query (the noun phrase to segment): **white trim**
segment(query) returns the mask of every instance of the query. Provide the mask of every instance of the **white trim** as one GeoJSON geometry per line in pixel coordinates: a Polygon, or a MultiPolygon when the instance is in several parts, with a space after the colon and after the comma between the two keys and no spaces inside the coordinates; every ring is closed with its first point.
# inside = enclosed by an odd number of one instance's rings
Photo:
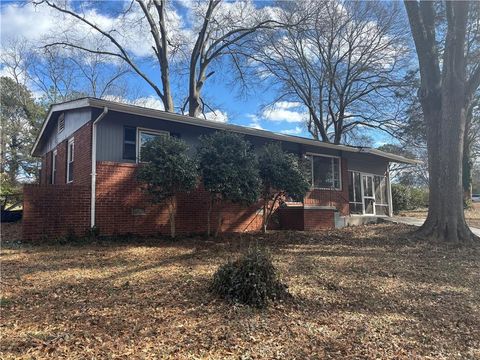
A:
{"type": "Polygon", "coordinates": [[[412,164],[419,164],[423,162],[406,158],[402,156],[391,154],[375,149],[363,148],[327,143],[312,139],[283,134],[236,125],[220,123],[159,110],[93,98],[84,98],[76,100],[54,105],[50,107],[47,117],[43,124],[38,136],[32,149],[32,155],[36,156],[37,147],[53,112],[62,111],[84,107],[89,107],[103,108],[108,107],[110,111],[114,111],[160,119],[201,127],[232,131],[238,133],[266,138],[281,141],[285,141],[313,146],[317,148],[324,148],[355,153],[366,153],[381,157],[398,162],[412,164]]]}
{"type": "MultiPolygon", "coordinates": [[[[392,207],[391,192],[391,187],[388,169],[386,175],[364,172],[356,170],[348,170],[348,173],[356,173],[360,174],[361,192],[361,196],[362,202],[350,201],[350,193],[349,196],[349,204],[362,204],[362,214],[350,214],[350,216],[382,216],[386,217],[388,216],[392,216],[391,207],[392,207]],[[365,201],[363,180],[363,176],[368,176],[373,177],[373,184],[372,182],[374,205],[374,214],[365,214],[365,201]],[[387,188],[387,198],[388,204],[384,203],[377,202],[376,197],[375,181],[375,177],[381,177],[385,179],[387,188]],[[379,206],[388,207],[388,215],[377,215],[375,206],[379,206]]],[[[367,200],[373,198],[367,196],[367,200]]],[[[349,180],[350,182],[350,175],[349,180]]]]}
{"type": "Polygon", "coordinates": [[[167,135],[165,136],[170,136],[170,132],[164,130],[160,130],[147,128],[137,127],[136,136],[136,162],[139,163],[140,161],[140,152],[141,142],[140,144],[141,133],[143,133],[158,136],[167,135]]]}
{"type": "Polygon", "coordinates": [[[68,139],[67,146],[67,152],[66,161],[67,159],[66,183],[72,183],[74,179],[73,178],[73,173],[72,175],[72,179],[69,178],[70,168],[70,163],[74,163],[75,153],[75,146],[74,137],[72,137],[68,139]],[[72,152],[70,149],[70,145],[74,145],[72,147],[72,152]],[[70,158],[71,156],[71,160],[70,162],[70,158]]]}
{"type": "Polygon", "coordinates": [[[387,187],[388,205],[388,212],[390,217],[394,216],[393,215],[393,210],[392,191],[390,179],[390,174],[389,167],[391,166],[388,166],[386,175],[387,181],[387,187]]]}
{"type": "MultiPolygon", "coordinates": [[[[313,190],[323,190],[338,191],[342,191],[342,158],[339,156],[322,154],[318,153],[306,152],[306,156],[310,156],[311,158],[311,174],[312,172],[311,181],[311,185],[310,189],[313,190]],[[314,182],[314,176],[313,157],[320,157],[335,158],[339,160],[339,186],[338,188],[334,186],[330,187],[315,187],[314,182]]],[[[331,162],[333,181],[333,185],[335,185],[334,164],[333,160],[331,162]]]]}
{"type": "Polygon", "coordinates": [[[94,227],[96,223],[95,217],[96,209],[96,161],[97,139],[97,134],[96,130],[98,122],[105,117],[109,110],[108,107],[105,107],[100,115],[93,121],[92,126],[92,140],[91,173],[91,202],[90,207],[91,205],[90,214],[91,219],[90,223],[92,229],[94,227]]]}
{"type": "Polygon", "coordinates": [[[51,174],[51,184],[55,184],[56,173],[57,169],[57,149],[55,149],[52,151],[52,155],[51,174]]]}
{"type": "Polygon", "coordinates": [[[68,110],[86,107],[90,106],[90,100],[92,99],[86,98],[82,98],[84,99],[79,99],[66,102],[58,104],[54,104],[50,106],[48,113],[43,123],[40,131],[38,134],[34,144],[31,151],[31,156],[37,156],[36,151],[39,142],[50,120],[53,113],[55,112],[68,110]]]}

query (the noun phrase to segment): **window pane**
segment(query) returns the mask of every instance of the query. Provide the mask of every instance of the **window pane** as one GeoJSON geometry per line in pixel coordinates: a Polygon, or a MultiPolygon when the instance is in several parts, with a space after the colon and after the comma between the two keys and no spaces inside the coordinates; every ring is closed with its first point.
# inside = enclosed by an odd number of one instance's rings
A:
{"type": "Polygon", "coordinates": [[[332,158],[326,157],[312,156],[313,161],[314,183],[314,188],[330,188],[334,186],[332,168],[332,158]]]}
{"type": "Polygon", "coordinates": [[[374,196],[373,189],[373,180],[372,176],[363,176],[364,195],[365,196],[372,197],[374,196]]]}
{"type": "Polygon", "coordinates": [[[124,145],[123,158],[127,160],[135,160],[136,158],[136,146],[133,142],[133,144],[128,143],[124,143],[124,145]]]}
{"type": "Polygon", "coordinates": [[[336,158],[332,158],[334,170],[333,174],[334,178],[334,187],[338,189],[340,188],[340,159],[336,158]]]}
{"type": "Polygon", "coordinates": [[[349,201],[352,202],[362,202],[361,185],[361,176],[359,172],[355,172],[351,171],[350,173],[349,171],[349,201]]]}
{"type": "Polygon", "coordinates": [[[386,177],[382,176],[375,176],[374,180],[375,184],[375,195],[376,201],[378,204],[382,204],[384,205],[388,204],[387,188],[386,183],[386,177]]]}
{"type": "Polygon", "coordinates": [[[374,208],[374,200],[372,199],[365,198],[364,200],[365,210],[365,214],[373,214],[374,208]]]}
{"type": "Polygon", "coordinates": [[[350,203],[350,213],[353,214],[361,214],[363,213],[362,204],[354,203],[350,203]]]}
{"type": "Polygon", "coordinates": [[[142,149],[148,142],[158,138],[164,138],[168,136],[170,136],[166,133],[156,133],[140,132],[140,146],[139,150],[140,154],[139,155],[141,159],[141,151],[142,149]]]}
{"type": "Polygon", "coordinates": [[[135,143],[136,141],[136,128],[132,127],[125,127],[124,130],[124,142],[131,142],[135,143]]]}
{"type": "Polygon", "coordinates": [[[68,173],[68,182],[73,181],[73,168],[74,164],[72,161],[70,164],[69,162],[68,173]]]}
{"type": "Polygon", "coordinates": [[[388,215],[388,206],[376,205],[375,204],[376,215],[388,215]]]}

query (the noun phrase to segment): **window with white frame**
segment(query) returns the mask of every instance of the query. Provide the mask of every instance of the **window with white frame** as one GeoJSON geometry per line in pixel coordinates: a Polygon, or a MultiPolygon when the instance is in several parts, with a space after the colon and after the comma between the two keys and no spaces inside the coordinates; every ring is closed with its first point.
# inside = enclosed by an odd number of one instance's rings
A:
{"type": "Polygon", "coordinates": [[[69,183],[73,181],[74,167],[74,139],[72,138],[68,140],[67,147],[67,183],[69,183]]]}
{"type": "Polygon", "coordinates": [[[56,149],[52,151],[51,166],[51,184],[55,184],[56,175],[57,161],[57,151],[56,149]]]}
{"type": "Polygon", "coordinates": [[[349,171],[349,198],[350,214],[363,214],[363,202],[362,191],[361,176],[360,172],[353,171],[349,171]]]}
{"type": "Polygon", "coordinates": [[[142,150],[146,145],[149,142],[159,138],[164,138],[169,136],[169,132],[165,131],[152,130],[148,129],[138,129],[137,139],[137,156],[140,162],[141,160],[141,154],[142,150]]]}
{"type": "Polygon", "coordinates": [[[322,155],[308,154],[311,160],[312,187],[316,189],[330,189],[341,190],[341,181],[340,158],[338,157],[322,155]]]}
{"type": "Polygon", "coordinates": [[[376,215],[385,215],[385,216],[389,214],[388,194],[387,181],[387,177],[379,175],[374,176],[375,200],[375,209],[376,215]]]}

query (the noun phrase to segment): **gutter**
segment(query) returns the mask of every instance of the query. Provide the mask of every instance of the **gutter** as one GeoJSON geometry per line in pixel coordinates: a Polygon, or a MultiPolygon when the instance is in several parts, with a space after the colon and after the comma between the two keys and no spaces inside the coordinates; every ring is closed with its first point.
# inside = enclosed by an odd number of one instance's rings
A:
{"type": "Polygon", "coordinates": [[[91,165],[91,199],[90,224],[91,228],[95,228],[95,222],[96,200],[96,166],[97,134],[97,123],[101,120],[108,114],[109,108],[105,106],[102,113],[93,121],[92,128],[92,151],[91,158],[92,162],[91,165]]]}

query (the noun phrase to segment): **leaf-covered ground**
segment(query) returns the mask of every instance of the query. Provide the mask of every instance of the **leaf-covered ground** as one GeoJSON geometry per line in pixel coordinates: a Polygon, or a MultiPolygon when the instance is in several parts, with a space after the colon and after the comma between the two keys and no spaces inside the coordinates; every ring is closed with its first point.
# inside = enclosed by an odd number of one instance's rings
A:
{"type": "Polygon", "coordinates": [[[1,257],[1,359],[75,358],[102,359],[106,358],[135,359],[381,359],[480,359],[480,245],[465,250],[412,241],[411,228],[403,225],[382,224],[320,233],[275,233],[265,236],[255,235],[237,236],[215,241],[198,238],[181,239],[175,242],[151,239],[143,243],[127,244],[102,243],[72,246],[3,246],[1,257]],[[220,264],[244,251],[246,247],[255,242],[270,247],[276,266],[294,298],[261,310],[226,303],[208,293],[209,278],[220,264]]]}

